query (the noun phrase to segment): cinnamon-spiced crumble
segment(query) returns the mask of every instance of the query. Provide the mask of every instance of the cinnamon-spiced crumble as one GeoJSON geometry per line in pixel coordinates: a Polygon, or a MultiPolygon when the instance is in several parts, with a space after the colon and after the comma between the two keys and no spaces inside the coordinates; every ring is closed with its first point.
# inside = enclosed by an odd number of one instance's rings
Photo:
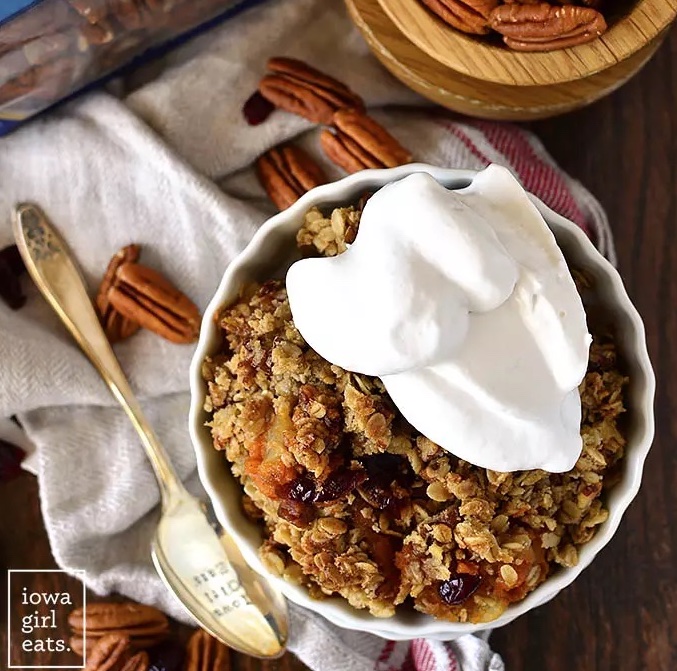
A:
{"type": "MultiPolygon", "coordinates": [[[[577,564],[578,548],[589,540],[608,515],[602,496],[605,486],[613,481],[626,443],[616,422],[623,411],[624,376],[618,369],[615,345],[608,337],[595,333],[587,374],[581,386],[583,451],[572,472],[557,474],[539,470],[503,473],[476,467],[453,456],[413,429],[395,408],[379,379],[348,372],[324,360],[307,345],[293,323],[283,281],[247,286],[238,301],[216,315],[225,340],[222,352],[205,360],[203,371],[209,391],[206,403],[215,448],[223,451],[244,487],[243,511],[265,527],[261,556],[271,570],[307,587],[314,597],[339,594],[356,608],[367,608],[374,616],[387,617],[406,604],[441,619],[484,623],[499,617],[509,604],[522,599],[556,569],[577,564]]],[[[359,209],[338,207],[327,217],[313,207],[297,237],[299,248],[329,257],[344,252],[359,227],[359,209]]]]}

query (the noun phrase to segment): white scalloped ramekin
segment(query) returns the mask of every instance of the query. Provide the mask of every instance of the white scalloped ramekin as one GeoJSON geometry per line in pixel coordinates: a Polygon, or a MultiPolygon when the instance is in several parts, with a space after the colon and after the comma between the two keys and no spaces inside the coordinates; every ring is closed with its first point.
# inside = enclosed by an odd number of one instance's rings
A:
{"type": "MultiPolygon", "coordinates": [[[[584,233],[574,224],[551,210],[534,198],[535,203],[555,235],[569,262],[576,267],[587,270],[595,279],[596,295],[614,324],[621,353],[630,381],[628,392],[627,452],[621,481],[608,493],[609,518],[598,530],[594,538],[580,549],[578,566],[557,571],[522,601],[512,605],[496,620],[488,624],[449,623],[419,613],[401,612],[388,619],[377,618],[353,608],[342,597],[315,600],[300,586],[275,578],[289,600],[321,615],[334,624],[349,629],[369,632],[385,638],[399,640],[427,637],[442,640],[452,640],[464,634],[504,625],[553,597],[572,582],[609,541],[619,526],[622,516],[639,489],[644,462],[653,439],[655,379],[647,351],[642,320],[629,299],[619,274],[599,253],[584,233]]],[[[219,520],[232,535],[248,563],[261,574],[268,574],[257,554],[262,539],[259,528],[244,517],[240,507],[241,487],[231,474],[224,456],[213,448],[209,430],[204,425],[207,417],[202,408],[207,388],[201,376],[201,365],[205,356],[215,353],[222,343],[212,316],[220,307],[236,299],[242,286],[251,281],[280,277],[295,257],[295,236],[305,213],[312,205],[325,209],[355,202],[360,195],[415,172],[427,172],[447,188],[462,188],[472,181],[475,171],[444,169],[422,164],[412,164],[393,169],[364,171],[312,190],[287,209],[268,220],[258,231],[246,248],[228,267],[214,296],[205,312],[198,344],[190,370],[191,404],[189,422],[190,434],[197,458],[199,476],[212,501],[219,520]]]]}

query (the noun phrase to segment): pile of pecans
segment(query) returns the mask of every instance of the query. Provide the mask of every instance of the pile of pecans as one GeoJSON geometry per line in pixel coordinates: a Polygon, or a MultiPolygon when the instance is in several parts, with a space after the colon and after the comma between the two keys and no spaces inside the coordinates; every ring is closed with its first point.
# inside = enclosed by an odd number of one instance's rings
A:
{"type": "Polygon", "coordinates": [[[456,29],[469,34],[486,35],[494,31],[501,35],[506,46],[514,50],[530,52],[539,51],[550,51],[574,46],[596,39],[607,29],[606,20],[597,8],[600,0],[572,0],[563,0],[553,4],[536,0],[420,0],[425,6],[446,23],[456,29]]]}
{"type": "Polygon", "coordinates": [[[132,602],[90,603],[85,612],[81,607],[73,611],[68,618],[71,629],[70,648],[82,656],[86,650],[87,663],[84,671],[230,671],[230,650],[200,628],[192,634],[185,649],[178,642],[169,639],[169,623],[164,613],[153,607],[132,602]]]}
{"type": "MultiPolygon", "coordinates": [[[[413,156],[390,133],[366,113],[363,99],[343,83],[299,60],[282,57],[269,58],[267,67],[270,72],[262,78],[257,91],[245,104],[243,112],[250,125],[262,124],[274,109],[278,108],[326,126],[320,137],[322,149],[329,159],[347,172],[352,173],[363,169],[393,167],[410,162],[413,156]]],[[[270,150],[259,158],[256,166],[259,179],[270,198],[280,210],[287,208],[308,190],[328,181],[322,169],[305,151],[296,146],[290,144],[270,150]]]]}

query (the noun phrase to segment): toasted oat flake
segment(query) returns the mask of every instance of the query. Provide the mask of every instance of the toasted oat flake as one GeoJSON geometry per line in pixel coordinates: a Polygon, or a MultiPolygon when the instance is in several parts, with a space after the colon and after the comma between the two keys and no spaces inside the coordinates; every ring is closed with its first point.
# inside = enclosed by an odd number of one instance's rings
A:
{"type": "Polygon", "coordinates": [[[501,566],[500,573],[501,577],[505,583],[508,587],[512,587],[516,585],[518,581],[518,575],[516,570],[511,566],[506,564],[501,566]]]}

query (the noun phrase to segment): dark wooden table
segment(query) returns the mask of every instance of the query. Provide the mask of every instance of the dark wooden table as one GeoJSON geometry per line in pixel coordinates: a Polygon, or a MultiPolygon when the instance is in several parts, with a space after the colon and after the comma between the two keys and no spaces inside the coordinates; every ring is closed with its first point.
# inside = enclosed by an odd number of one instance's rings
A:
{"type": "MultiPolygon", "coordinates": [[[[508,671],[672,671],[677,669],[677,84],[677,29],[673,29],[662,48],[644,70],[615,94],[586,109],[559,118],[531,124],[557,161],[596,194],[607,212],[616,237],[620,271],[646,324],[650,352],[658,377],[656,441],[646,466],[643,486],[614,539],[581,577],[555,600],[493,634],[492,644],[504,657],[508,671]]],[[[55,568],[42,522],[35,478],[26,474],[0,487],[0,568],[55,568]]],[[[234,670],[300,670],[306,668],[289,654],[277,662],[265,663],[233,654],[234,670]]],[[[4,575],[0,577],[0,668],[4,667],[7,657],[5,591],[4,575]]],[[[36,578],[35,587],[54,591],[77,587],[77,581],[55,574],[36,578]]],[[[50,664],[48,654],[33,663],[50,664]]],[[[177,627],[180,637],[188,632],[177,627]]]]}

